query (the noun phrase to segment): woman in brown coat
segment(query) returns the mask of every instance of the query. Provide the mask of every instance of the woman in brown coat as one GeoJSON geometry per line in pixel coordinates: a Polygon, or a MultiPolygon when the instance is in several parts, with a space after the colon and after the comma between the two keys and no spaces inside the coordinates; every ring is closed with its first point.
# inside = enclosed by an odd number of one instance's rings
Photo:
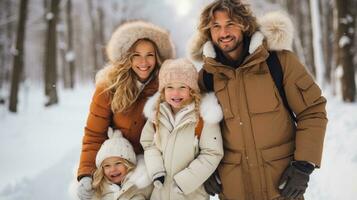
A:
{"type": "Polygon", "coordinates": [[[157,73],[162,61],[174,57],[174,46],[167,31],[153,24],[142,21],[135,21],[122,24],[113,34],[106,48],[109,61],[108,65],[96,74],[96,88],[91,103],[84,134],[77,178],[80,183],[77,192],[78,197],[82,200],[87,199],[91,199],[93,195],[92,184],[92,174],[95,169],[95,158],[98,151],[103,142],[107,139],[107,129],[111,126],[115,129],[120,129],[124,137],[130,141],[134,148],[135,154],[142,154],[143,150],[139,142],[142,129],[146,121],[144,115],[142,114],[144,105],[148,97],[152,96],[158,89],[157,73]]]}

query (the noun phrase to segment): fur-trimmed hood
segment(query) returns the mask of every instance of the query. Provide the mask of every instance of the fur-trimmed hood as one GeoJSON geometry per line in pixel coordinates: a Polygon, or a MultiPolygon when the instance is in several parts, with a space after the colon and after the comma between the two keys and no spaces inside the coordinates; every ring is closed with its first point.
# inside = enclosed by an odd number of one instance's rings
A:
{"type": "Polygon", "coordinates": [[[154,24],[139,20],[127,22],[119,26],[112,35],[106,48],[106,52],[108,57],[111,62],[114,62],[121,58],[138,39],[147,38],[155,42],[158,48],[159,52],[163,60],[169,59],[175,57],[175,49],[174,44],[168,31],[154,24]]]}
{"type": "MultiPolygon", "coordinates": [[[[259,18],[258,17],[259,31],[255,32],[252,36],[249,48],[249,53],[252,54],[257,48],[263,44],[263,40],[267,40],[267,45],[269,50],[291,50],[292,48],[294,28],[291,20],[287,14],[279,11],[271,12],[259,18]]],[[[196,32],[189,42],[188,49],[189,56],[192,60],[197,61],[202,61],[204,57],[216,58],[216,53],[213,47],[213,43],[207,40],[198,32],[196,32]]]]}
{"type": "Polygon", "coordinates": [[[140,189],[144,188],[151,184],[152,182],[148,174],[145,163],[144,158],[144,156],[140,154],[141,155],[137,155],[137,164],[135,168],[132,172],[128,174],[128,177],[126,181],[124,182],[131,182],[135,185],[140,189]]]}
{"type": "MultiPolygon", "coordinates": [[[[214,93],[210,92],[203,95],[201,100],[200,109],[200,115],[205,123],[210,123],[212,124],[220,122],[223,118],[223,113],[216,97],[214,93]]],[[[145,117],[154,122],[156,110],[155,112],[156,101],[157,102],[160,95],[159,91],[156,94],[149,98],[149,99],[146,103],[144,109],[144,113],[145,117]]]]}

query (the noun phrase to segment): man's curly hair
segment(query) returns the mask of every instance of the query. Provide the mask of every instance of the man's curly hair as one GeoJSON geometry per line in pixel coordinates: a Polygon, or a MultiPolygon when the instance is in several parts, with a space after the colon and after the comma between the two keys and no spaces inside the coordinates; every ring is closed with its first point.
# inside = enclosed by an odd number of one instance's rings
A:
{"type": "Polygon", "coordinates": [[[219,11],[226,11],[230,17],[232,19],[242,25],[243,25],[243,34],[246,36],[250,36],[258,29],[258,25],[255,15],[254,17],[249,7],[249,5],[242,3],[241,0],[216,0],[204,8],[201,14],[199,23],[198,30],[201,34],[207,40],[211,40],[210,31],[210,23],[214,16],[214,12],[219,11]]]}

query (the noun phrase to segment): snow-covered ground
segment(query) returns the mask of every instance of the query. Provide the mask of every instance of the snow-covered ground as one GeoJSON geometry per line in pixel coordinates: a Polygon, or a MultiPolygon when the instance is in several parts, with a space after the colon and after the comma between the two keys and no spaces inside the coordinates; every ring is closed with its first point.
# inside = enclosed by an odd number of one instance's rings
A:
{"type": "MultiPolygon", "coordinates": [[[[73,169],[78,160],[84,124],[87,116],[90,99],[92,94],[93,86],[89,84],[88,86],[78,88],[73,91],[60,89],[59,93],[60,99],[60,104],[46,109],[42,106],[44,102],[41,88],[30,87],[27,92],[21,91],[19,114],[10,114],[5,106],[0,105],[0,125],[1,129],[0,152],[0,200],[58,200],[70,199],[68,195],[68,187],[73,175],[73,169]]],[[[357,103],[351,104],[342,103],[336,98],[328,95],[328,112],[329,122],[326,137],[322,167],[313,174],[306,196],[306,200],[334,200],[338,199],[351,200],[356,199],[357,193],[357,103]]]]}

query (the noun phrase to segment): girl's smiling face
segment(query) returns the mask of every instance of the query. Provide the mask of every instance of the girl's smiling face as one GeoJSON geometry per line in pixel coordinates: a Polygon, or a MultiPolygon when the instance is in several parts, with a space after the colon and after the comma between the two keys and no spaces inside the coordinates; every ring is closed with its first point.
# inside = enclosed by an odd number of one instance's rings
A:
{"type": "Polygon", "coordinates": [[[164,90],[165,100],[171,107],[172,110],[174,114],[176,113],[183,108],[183,107],[191,102],[192,102],[192,98],[190,94],[190,88],[186,85],[182,83],[169,83],[169,84],[165,86],[164,90]]]}
{"type": "Polygon", "coordinates": [[[120,157],[109,157],[104,160],[102,165],[105,177],[110,181],[113,183],[117,184],[121,184],[128,172],[128,168],[125,165],[120,157]]]}

